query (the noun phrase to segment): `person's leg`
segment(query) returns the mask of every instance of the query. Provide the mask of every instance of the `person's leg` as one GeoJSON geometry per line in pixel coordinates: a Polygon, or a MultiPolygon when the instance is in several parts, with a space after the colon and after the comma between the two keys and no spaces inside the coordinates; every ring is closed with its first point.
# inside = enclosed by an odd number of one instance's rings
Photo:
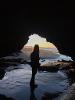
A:
{"type": "Polygon", "coordinates": [[[35,72],[33,68],[32,70],[32,75],[30,83],[30,85],[34,85],[35,83],[35,72]]]}
{"type": "Polygon", "coordinates": [[[32,78],[31,79],[33,84],[35,84],[35,74],[32,74],[32,78]]]}
{"type": "Polygon", "coordinates": [[[38,67],[34,66],[32,68],[32,75],[30,83],[30,85],[35,85],[35,76],[37,72],[37,68],[38,67]]]}

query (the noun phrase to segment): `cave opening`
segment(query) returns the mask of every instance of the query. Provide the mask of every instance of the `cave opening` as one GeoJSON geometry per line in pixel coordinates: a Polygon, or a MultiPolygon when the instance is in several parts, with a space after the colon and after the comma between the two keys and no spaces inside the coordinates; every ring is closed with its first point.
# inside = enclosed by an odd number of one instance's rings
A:
{"type": "Polygon", "coordinates": [[[67,61],[72,61],[72,58],[71,57],[60,53],[60,52],[56,46],[52,43],[49,41],[48,42],[46,38],[39,35],[39,34],[34,33],[30,35],[29,35],[28,39],[29,38],[27,42],[23,47],[21,51],[26,54],[26,57],[27,55],[30,59],[30,55],[33,50],[35,44],[38,44],[39,45],[40,53],[40,58],[45,59],[57,60],[62,61],[62,60],[67,61]]]}

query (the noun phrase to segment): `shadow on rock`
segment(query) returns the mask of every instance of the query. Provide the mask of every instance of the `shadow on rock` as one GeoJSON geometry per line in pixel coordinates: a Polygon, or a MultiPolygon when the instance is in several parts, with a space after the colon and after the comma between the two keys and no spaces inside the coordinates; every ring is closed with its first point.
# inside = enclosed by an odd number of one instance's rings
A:
{"type": "Polygon", "coordinates": [[[48,92],[44,93],[43,97],[42,95],[42,100],[52,100],[57,97],[58,97],[60,93],[55,93],[51,94],[53,93],[46,93],[48,92]]]}
{"type": "Polygon", "coordinates": [[[0,69],[0,80],[2,80],[5,74],[5,70],[1,68],[0,69]]]}
{"type": "Polygon", "coordinates": [[[0,95],[0,100],[16,100],[10,97],[6,97],[5,95],[1,94],[0,95]]]}

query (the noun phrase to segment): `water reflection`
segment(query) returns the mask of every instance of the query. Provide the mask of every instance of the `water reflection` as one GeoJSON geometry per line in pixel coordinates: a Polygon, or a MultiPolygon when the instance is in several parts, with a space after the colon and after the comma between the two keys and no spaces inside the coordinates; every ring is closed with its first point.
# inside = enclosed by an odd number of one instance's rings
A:
{"type": "MultiPolygon", "coordinates": [[[[32,73],[31,68],[28,64],[22,64],[17,66],[16,67],[18,69],[15,69],[15,67],[16,66],[10,66],[11,70],[9,72],[9,68],[8,68],[4,70],[2,69],[0,75],[2,80],[0,80],[0,94],[3,94],[10,97],[11,95],[14,98],[15,98],[15,100],[41,100],[42,97],[44,93],[48,92],[50,94],[45,94],[44,97],[50,96],[48,97],[53,98],[55,93],[56,96],[56,93],[60,94],[58,93],[65,91],[63,90],[67,89],[68,85],[68,80],[66,75],[62,72],[59,73],[59,72],[52,73],[48,72],[38,72],[35,79],[38,85],[38,87],[36,86],[31,85],[30,87],[30,83],[29,85],[32,73]],[[6,71],[6,75],[5,75],[5,71],[6,71]],[[53,92],[53,96],[51,96],[52,94],[53,92]],[[12,69],[11,67],[12,67],[14,68],[12,69]],[[4,78],[4,74],[5,76],[4,78]]],[[[11,100],[14,100],[12,99],[8,99],[11,100]]],[[[5,100],[9,100],[7,99],[5,99],[5,100]]],[[[42,99],[44,100],[44,98],[42,99]]]]}
{"type": "Polygon", "coordinates": [[[35,88],[37,88],[37,85],[30,85],[30,100],[37,100],[35,96],[35,92],[34,94],[35,91],[35,88]]]}

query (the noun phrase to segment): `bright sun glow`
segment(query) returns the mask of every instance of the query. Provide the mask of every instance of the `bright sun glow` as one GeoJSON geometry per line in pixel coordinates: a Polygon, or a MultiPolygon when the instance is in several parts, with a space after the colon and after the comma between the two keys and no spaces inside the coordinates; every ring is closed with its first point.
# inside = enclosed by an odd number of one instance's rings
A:
{"type": "Polygon", "coordinates": [[[29,38],[29,39],[26,45],[24,46],[30,46],[34,47],[35,44],[38,44],[40,46],[38,47],[51,48],[55,48],[55,47],[52,43],[48,42],[47,42],[46,38],[44,38],[40,36],[37,34],[32,34],[34,35],[30,35],[29,38]]]}

